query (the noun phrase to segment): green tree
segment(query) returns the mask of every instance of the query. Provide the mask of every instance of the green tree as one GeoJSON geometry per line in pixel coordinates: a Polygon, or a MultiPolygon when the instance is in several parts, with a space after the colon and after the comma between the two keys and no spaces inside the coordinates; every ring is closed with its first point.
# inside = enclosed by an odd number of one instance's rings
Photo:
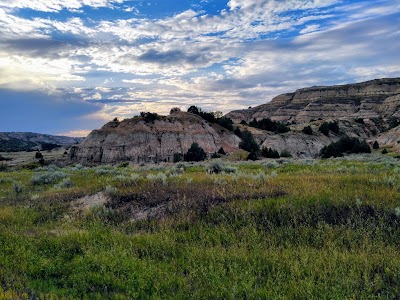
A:
{"type": "Polygon", "coordinates": [[[222,148],[224,147],[220,147],[219,151],[218,149],[218,154],[225,155],[226,155],[226,153],[224,149],[222,148]]]}
{"type": "Polygon", "coordinates": [[[379,149],[379,147],[380,147],[378,142],[376,140],[373,144],[373,149],[376,149],[374,150],[379,149]]]}
{"type": "Polygon", "coordinates": [[[251,132],[247,130],[245,130],[241,132],[241,134],[242,142],[238,143],[240,148],[249,152],[256,152],[260,150],[260,149],[251,132]]]}
{"type": "Polygon", "coordinates": [[[184,156],[184,160],[187,161],[194,161],[198,162],[199,161],[203,161],[207,156],[207,155],[203,149],[196,143],[193,143],[184,156]]]}
{"type": "Polygon", "coordinates": [[[312,130],[311,126],[307,126],[305,127],[304,127],[302,131],[304,134],[311,135],[313,134],[313,130],[312,130]]]}
{"type": "Polygon", "coordinates": [[[200,112],[198,107],[196,106],[190,106],[187,111],[187,112],[198,115],[199,113],[200,112]]]}
{"type": "Polygon", "coordinates": [[[264,147],[263,149],[262,147],[261,153],[263,157],[268,158],[279,158],[280,156],[278,152],[278,151],[271,149],[273,148],[268,148],[264,147]]]}
{"type": "Polygon", "coordinates": [[[329,131],[331,131],[337,134],[339,133],[339,126],[337,122],[325,122],[320,125],[319,130],[320,132],[327,136],[329,133],[329,131]]]}

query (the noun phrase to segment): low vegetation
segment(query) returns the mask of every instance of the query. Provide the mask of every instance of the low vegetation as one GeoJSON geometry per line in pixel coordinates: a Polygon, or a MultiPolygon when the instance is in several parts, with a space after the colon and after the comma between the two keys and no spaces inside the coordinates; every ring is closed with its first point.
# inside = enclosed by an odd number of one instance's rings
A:
{"type": "Polygon", "coordinates": [[[268,118],[264,118],[258,121],[254,119],[248,124],[249,126],[268,131],[271,131],[277,133],[285,133],[290,131],[290,128],[285,124],[280,122],[272,121],[272,120],[268,118]]]}
{"type": "Polygon", "coordinates": [[[343,136],[340,140],[322,148],[319,155],[323,158],[338,157],[345,155],[343,154],[360,153],[371,153],[371,150],[368,144],[364,141],[360,141],[356,138],[351,138],[347,136],[343,136]]]}
{"type": "Polygon", "coordinates": [[[266,159],[253,162],[229,163],[221,159],[207,162],[167,164],[132,167],[128,165],[88,167],[77,165],[62,168],[51,166],[0,172],[0,299],[315,299],[396,299],[400,291],[400,192],[400,163],[394,158],[376,153],[319,160],[266,159]]]}
{"type": "Polygon", "coordinates": [[[210,123],[216,123],[225,128],[231,131],[233,131],[233,122],[230,118],[223,116],[222,112],[218,111],[212,112],[207,112],[196,106],[191,106],[188,108],[188,112],[194,114],[198,115],[210,123]]]}
{"type": "Polygon", "coordinates": [[[319,130],[322,133],[327,136],[328,135],[330,131],[336,134],[338,134],[340,130],[339,126],[337,122],[325,122],[320,125],[319,130]]]}

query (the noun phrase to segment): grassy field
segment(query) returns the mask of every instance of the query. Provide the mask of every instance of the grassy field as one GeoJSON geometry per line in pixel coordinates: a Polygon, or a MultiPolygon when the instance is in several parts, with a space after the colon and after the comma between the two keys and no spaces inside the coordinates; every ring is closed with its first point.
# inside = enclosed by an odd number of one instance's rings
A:
{"type": "Polygon", "coordinates": [[[272,299],[400,299],[400,165],[396,159],[377,155],[370,156],[323,160],[269,160],[237,163],[217,161],[197,164],[159,165],[143,167],[103,166],[88,168],[79,165],[62,168],[51,166],[30,170],[24,169],[0,172],[0,299],[272,299]]]}

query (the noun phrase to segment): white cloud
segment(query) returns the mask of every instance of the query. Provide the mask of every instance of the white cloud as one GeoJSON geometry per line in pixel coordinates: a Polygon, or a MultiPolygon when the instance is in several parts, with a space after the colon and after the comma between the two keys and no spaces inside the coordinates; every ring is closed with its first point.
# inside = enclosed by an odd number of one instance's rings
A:
{"type": "Polygon", "coordinates": [[[128,117],[145,110],[167,113],[172,106],[186,107],[193,103],[206,109],[227,112],[233,109],[265,103],[275,95],[309,85],[371,79],[375,77],[394,76],[400,72],[400,65],[396,60],[400,52],[398,40],[400,33],[396,22],[386,21],[383,16],[390,14],[400,4],[386,1],[374,6],[370,3],[359,3],[356,7],[341,1],[301,1],[229,0],[229,10],[222,11],[219,15],[208,15],[191,9],[174,16],[157,20],[134,18],[126,20],[100,21],[87,20],[84,15],[62,22],[56,19],[26,19],[1,8],[21,8],[34,2],[38,10],[53,11],[78,9],[85,5],[96,7],[112,5],[123,1],[49,1],[38,3],[34,1],[0,1],[0,36],[4,44],[0,46],[0,85],[9,87],[22,88],[26,86],[67,86],[68,93],[103,107],[94,115],[90,115],[89,119],[109,120],[115,117],[128,117]],[[68,36],[68,40],[60,43],[51,36],[55,34],[68,36]],[[329,6],[335,3],[340,3],[335,8],[329,6]],[[280,34],[287,35],[285,39],[280,39],[280,34]],[[299,9],[301,13],[290,13],[299,9]]]}
{"type": "Polygon", "coordinates": [[[77,10],[84,6],[90,6],[95,8],[102,7],[112,7],[113,4],[122,3],[127,0],[0,0],[0,7],[11,9],[20,9],[27,8],[38,11],[49,12],[57,12],[63,9],[72,10],[77,10]]]}
{"type": "Polygon", "coordinates": [[[303,29],[300,31],[300,34],[306,34],[317,31],[320,27],[320,25],[316,24],[312,24],[314,25],[308,25],[303,29]]]}

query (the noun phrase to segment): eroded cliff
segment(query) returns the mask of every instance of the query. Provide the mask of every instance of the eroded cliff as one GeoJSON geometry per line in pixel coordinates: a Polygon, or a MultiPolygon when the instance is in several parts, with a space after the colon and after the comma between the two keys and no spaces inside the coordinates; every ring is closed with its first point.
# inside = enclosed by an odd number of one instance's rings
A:
{"type": "Polygon", "coordinates": [[[396,117],[400,116],[399,108],[400,106],[400,78],[389,78],[385,79],[378,79],[361,83],[342,85],[323,87],[313,87],[300,89],[293,93],[284,94],[276,97],[270,102],[253,108],[233,111],[227,114],[236,124],[243,120],[247,122],[256,119],[269,118],[276,121],[286,122],[307,123],[313,120],[320,119],[358,118],[367,119],[396,117]]]}
{"type": "Polygon", "coordinates": [[[221,146],[226,152],[230,152],[238,148],[240,139],[232,133],[217,124],[211,124],[200,117],[193,114],[182,112],[175,112],[168,116],[158,116],[156,120],[148,120],[142,117],[137,117],[130,119],[126,119],[120,122],[115,121],[107,123],[99,130],[92,131],[86,139],[79,145],[72,147],[69,154],[71,160],[77,162],[86,163],[114,163],[128,161],[135,163],[150,162],[159,162],[161,161],[172,162],[175,153],[185,154],[193,143],[197,143],[209,154],[216,152],[221,146]]]}

